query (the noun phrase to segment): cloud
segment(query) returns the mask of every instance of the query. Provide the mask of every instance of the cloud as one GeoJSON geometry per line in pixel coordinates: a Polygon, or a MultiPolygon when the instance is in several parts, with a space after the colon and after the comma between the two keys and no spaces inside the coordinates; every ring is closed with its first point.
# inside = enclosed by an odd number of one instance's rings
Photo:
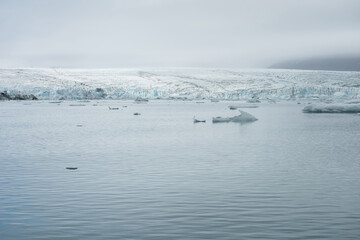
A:
{"type": "Polygon", "coordinates": [[[131,67],[150,66],[168,67],[172,66],[187,67],[262,67],[283,59],[316,55],[347,54],[360,54],[360,2],[351,0],[306,0],[302,1],[290,0],[199,0],[195,1],[183,0],[149,0],[97,1],[43,0],[25,1],[9,0],[0,2],[0,66],[83,67],[131,67]]]}

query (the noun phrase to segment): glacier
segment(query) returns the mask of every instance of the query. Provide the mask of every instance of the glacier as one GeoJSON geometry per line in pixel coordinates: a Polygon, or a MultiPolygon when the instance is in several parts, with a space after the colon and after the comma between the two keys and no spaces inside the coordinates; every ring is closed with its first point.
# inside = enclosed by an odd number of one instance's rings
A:
{"type": "Polygon", "coordinates": [[[41,100],[73,100],[96,99],[179,99],[183,100],[208,99],[213,101],[222,100],[264,100],[268,101],[298,99],[342,100],[360,99],[360,72],[315,71],[260,69],[253,70],[233,69],[172,68],[110,69],[68,69],[46,68],[26,68],[22,69],[0,69],[0,92],[12,96],[19,95],[33,96],[41,100]]]}

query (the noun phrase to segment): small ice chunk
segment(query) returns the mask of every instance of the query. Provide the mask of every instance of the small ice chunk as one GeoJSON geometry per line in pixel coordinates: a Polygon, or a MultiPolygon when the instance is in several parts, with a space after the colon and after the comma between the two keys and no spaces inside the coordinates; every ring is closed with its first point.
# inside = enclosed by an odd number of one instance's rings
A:
{"type": "Polygon", "coordinates": [[[193,118],[193,122],[196,123],[200,123],[200,122],[204,123],[207,121],[205,120],[199,120],[195,118],[195,115],[193,118]]]}
{"type": "Polygon", "coordinates": [[[69,106],[87,106],[84,104],[69,104],[69,106]]]}
{"type": "Polygon", "coordinates": [[[360,104],[312,104],[305,107],[304,106],[303,112],[306,113],[360,113],[360,104]]]}

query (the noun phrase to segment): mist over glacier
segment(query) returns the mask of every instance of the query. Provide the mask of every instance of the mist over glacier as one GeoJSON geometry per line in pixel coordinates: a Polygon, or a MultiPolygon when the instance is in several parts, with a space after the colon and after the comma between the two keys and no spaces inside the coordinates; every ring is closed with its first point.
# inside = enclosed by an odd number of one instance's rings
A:
{"type": "Polygon", "coordinates": [[[156,68],[128,69],[54,69],[50,68],[34,69],[0,69],[0,92],[10,94],[32,94],[41,100],[68,99],[134,99],[139,97],[153,99],[208,99],[231,100],[266,99],[280,100],[293,99],[353,99],[360,98],[359,72],[312,71],[292,70],[260,70],[218,69],[184,68],[156,68]]]}

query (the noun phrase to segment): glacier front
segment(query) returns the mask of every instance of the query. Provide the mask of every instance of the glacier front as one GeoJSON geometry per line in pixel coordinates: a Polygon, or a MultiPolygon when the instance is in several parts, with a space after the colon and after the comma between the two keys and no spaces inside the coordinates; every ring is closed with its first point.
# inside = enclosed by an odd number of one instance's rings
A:
{"type": "Polygon", "coordinates": [[[360,72],[313,71],[293,70],[261,70],[217,69],[183,68],[149,69],[145,68],[141,69],[57,69],[53,68],[41,69],[30,68],[28,69],[0,69],[0,92],[10,96],[21,94],[34,97],[43,100],[100,99],[134,99],[138,98],[155,99],[189,99],[234,100],[265,99],[269,100],[304,99],[360,99],[360,72]]]}

